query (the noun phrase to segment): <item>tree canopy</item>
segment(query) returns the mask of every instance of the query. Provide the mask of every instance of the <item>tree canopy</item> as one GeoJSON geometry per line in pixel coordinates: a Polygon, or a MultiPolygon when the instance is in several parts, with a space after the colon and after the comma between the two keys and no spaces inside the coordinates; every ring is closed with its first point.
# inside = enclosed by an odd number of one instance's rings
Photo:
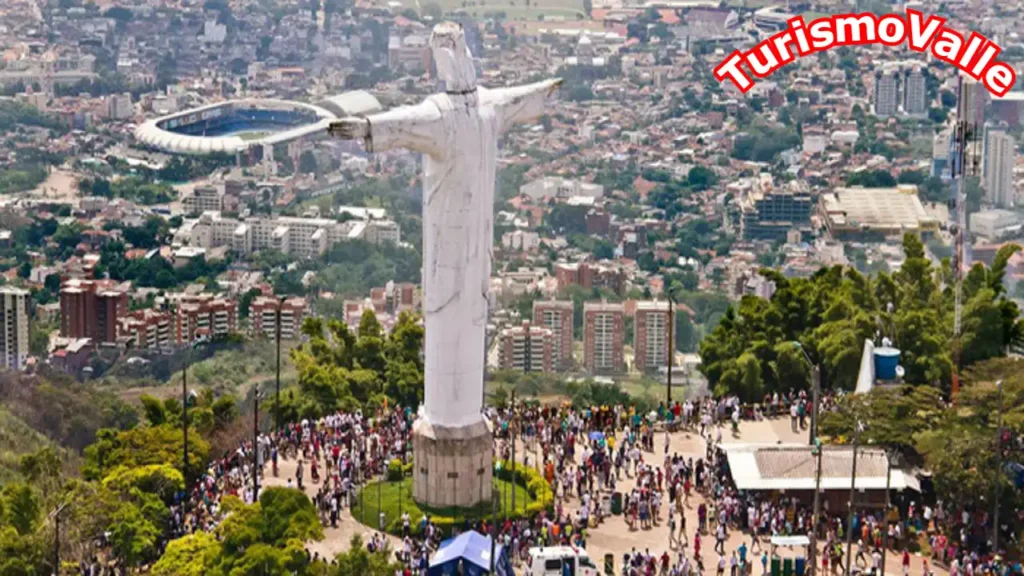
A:
{"type": "Polygon", "coordinates": [[[423,363],[420,355],[425,332],[414,315],[405,312],[401,313],[391,332],[386,334],[373,312],[366,310],[355,333],[342,321],[306,318],[301,331],[308,341],[291,352],[292,360],[298,370],[298,395],[291,391],[282,398],[282,417],[295,419],[318,416],[344,408],[351,409],[381,405],[387,398],[404,406],[417,406],[423,397],[423,363]]]}
{"type": "MultiPolygon", "coordinates": [[[[737,394],[747,401],[760,401],[765,394],[803,388],[808,385],[808,368],[796,343],[823,367],[823,386],[850,390],[854,387],[864,341],[882,335],[890,338],[900,351],[906,383],[948,388],[953,370],[952,352],[953,292],[948,265],[932,266],[918,237],[907,233],[902,243],[906,259],[898,272],[867,277],[852,269],[839,266],[821,269],[809,278],[788,279],[775,270],[762,269],[761,274],[776,282],[776,290],[770,300],[747,296],[728,310],[718,325],[700,345],[701,369],[717,392],[737,394]]],[[[1012,245],[1000,250],[991,269],[977,263],[965,279],[961,363],[967,365],[1004,354],[1007,346],[1024,343],[1024,321],[1018,320],[1019,307],[1006,296],[1002,283],[1008,259],[1020,248],[1012,245]]]]}

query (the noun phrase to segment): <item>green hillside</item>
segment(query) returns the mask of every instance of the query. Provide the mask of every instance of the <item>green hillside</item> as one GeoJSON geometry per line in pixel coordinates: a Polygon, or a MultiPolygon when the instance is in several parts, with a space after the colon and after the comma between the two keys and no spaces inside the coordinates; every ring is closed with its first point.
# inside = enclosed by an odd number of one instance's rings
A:
{"type": "Polygon", "coordinates": [[[33,429],[6,408],[0,405],[0,484],[7,483],[16,473],[19,460],[22,455],[32,453],[44,447],[53,445],[53,443],[43,435],[33,429]]]}

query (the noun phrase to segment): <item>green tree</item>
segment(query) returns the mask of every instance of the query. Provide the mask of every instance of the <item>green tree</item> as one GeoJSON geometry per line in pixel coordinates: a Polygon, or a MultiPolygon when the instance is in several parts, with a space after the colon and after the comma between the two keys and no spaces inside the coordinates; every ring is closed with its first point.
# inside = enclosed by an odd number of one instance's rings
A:
{"type": "Polygon", "coordinates": [[[390,560],[391,554],[388,547],[370,553],[359,535],[352,537],[349,550],[335,557],[335,564],[330,573],[334,576],[345,576],[355,574],[366,576],[391,576],[401,567],[390,560]]]}
{"type": "Polygon", "coordinates": [[[168,545],[164,553],[154,565],[151,573],[155,576],[206,576],[209,572],[208,566],[214,565],[221,552],[222,547],[213,534],[203,531],[199,531],[171,541],[168,545]]]}
{"type": "Polygon", "coordinates": [[[28,484],[19,482],[6,485],[0,493],[0,512],[3,524],[14,528],[19,535],[27,535],[32,533],[35,529],[39,520],[41,506],[38,496],[28,484]]]}
{"type": "Polygon", "coordinates": [[[699,192],[707,189],[715,185],[718,180],[717,174],[712,170],[706,167],[697,165],[691,168],[687,176],[687,182],[692,189],[699,192]]]}
{"type": "MultiPolygon", "coordinates": [[[[122,431],[108,429],[100,430],[97,434],[97,441],[85,450],[85,461],[82,467],[83,477],[92,480],[101,480],[121,465],[130,468],[158,464],[167,464],[181,469],[183,465],[183,433],[180,427],[168,424],[154,426],[148,426],[122,431]]],[[[189,438],[189,450],[190,456],[188,474],[188,478],[197,478],[205,470],[209,451],[209,444],[197,434],[192,433],[189,438]]]]}
{"type": "Polygon", "coordinates": [[[316,158],[312,151],[306,150],[300,155],[299,162],[299,172],[305,174],[318,174],[318,166],[316,158]]]}

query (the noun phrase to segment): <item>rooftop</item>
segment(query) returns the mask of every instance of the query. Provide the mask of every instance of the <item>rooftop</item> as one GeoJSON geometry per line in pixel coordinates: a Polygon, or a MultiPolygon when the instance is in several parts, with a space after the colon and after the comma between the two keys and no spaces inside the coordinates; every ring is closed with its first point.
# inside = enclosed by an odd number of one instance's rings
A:
{"type": "MultiPolygon", "coordinates": [[[[724,445],[735,484],[739,490],[813,490],[815,483],[816,460],[810,446],[789,444],[760,445],[754,444],[724,445]]],[[[854,450],[849,446],[825,446],[821,458],[821,476],[820,485],[823,490],[850,490],[854,450]]],[[[861,490],[880,490],[885,488],[888,457],[883,449],[861,446],[857,453],[856,487],[861,490]]],[[[891,488],[897,490],[909,489],[920,491],[919,482],[914,476],[898,468],[893,468],[890,482],[891,488]]]]}

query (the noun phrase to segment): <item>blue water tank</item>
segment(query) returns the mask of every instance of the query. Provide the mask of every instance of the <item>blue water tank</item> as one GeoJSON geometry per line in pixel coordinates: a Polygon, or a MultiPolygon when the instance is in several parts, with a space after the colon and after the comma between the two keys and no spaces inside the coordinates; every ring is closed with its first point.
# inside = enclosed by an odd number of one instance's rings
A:
{"type": "Polygon", "coordinates": [[[897,367],[899,363],[900,351],[894,348],[886,346],[874,348],[875,376],[877,380],[889,381],[896,380],[897,376],[897,367]]]}

